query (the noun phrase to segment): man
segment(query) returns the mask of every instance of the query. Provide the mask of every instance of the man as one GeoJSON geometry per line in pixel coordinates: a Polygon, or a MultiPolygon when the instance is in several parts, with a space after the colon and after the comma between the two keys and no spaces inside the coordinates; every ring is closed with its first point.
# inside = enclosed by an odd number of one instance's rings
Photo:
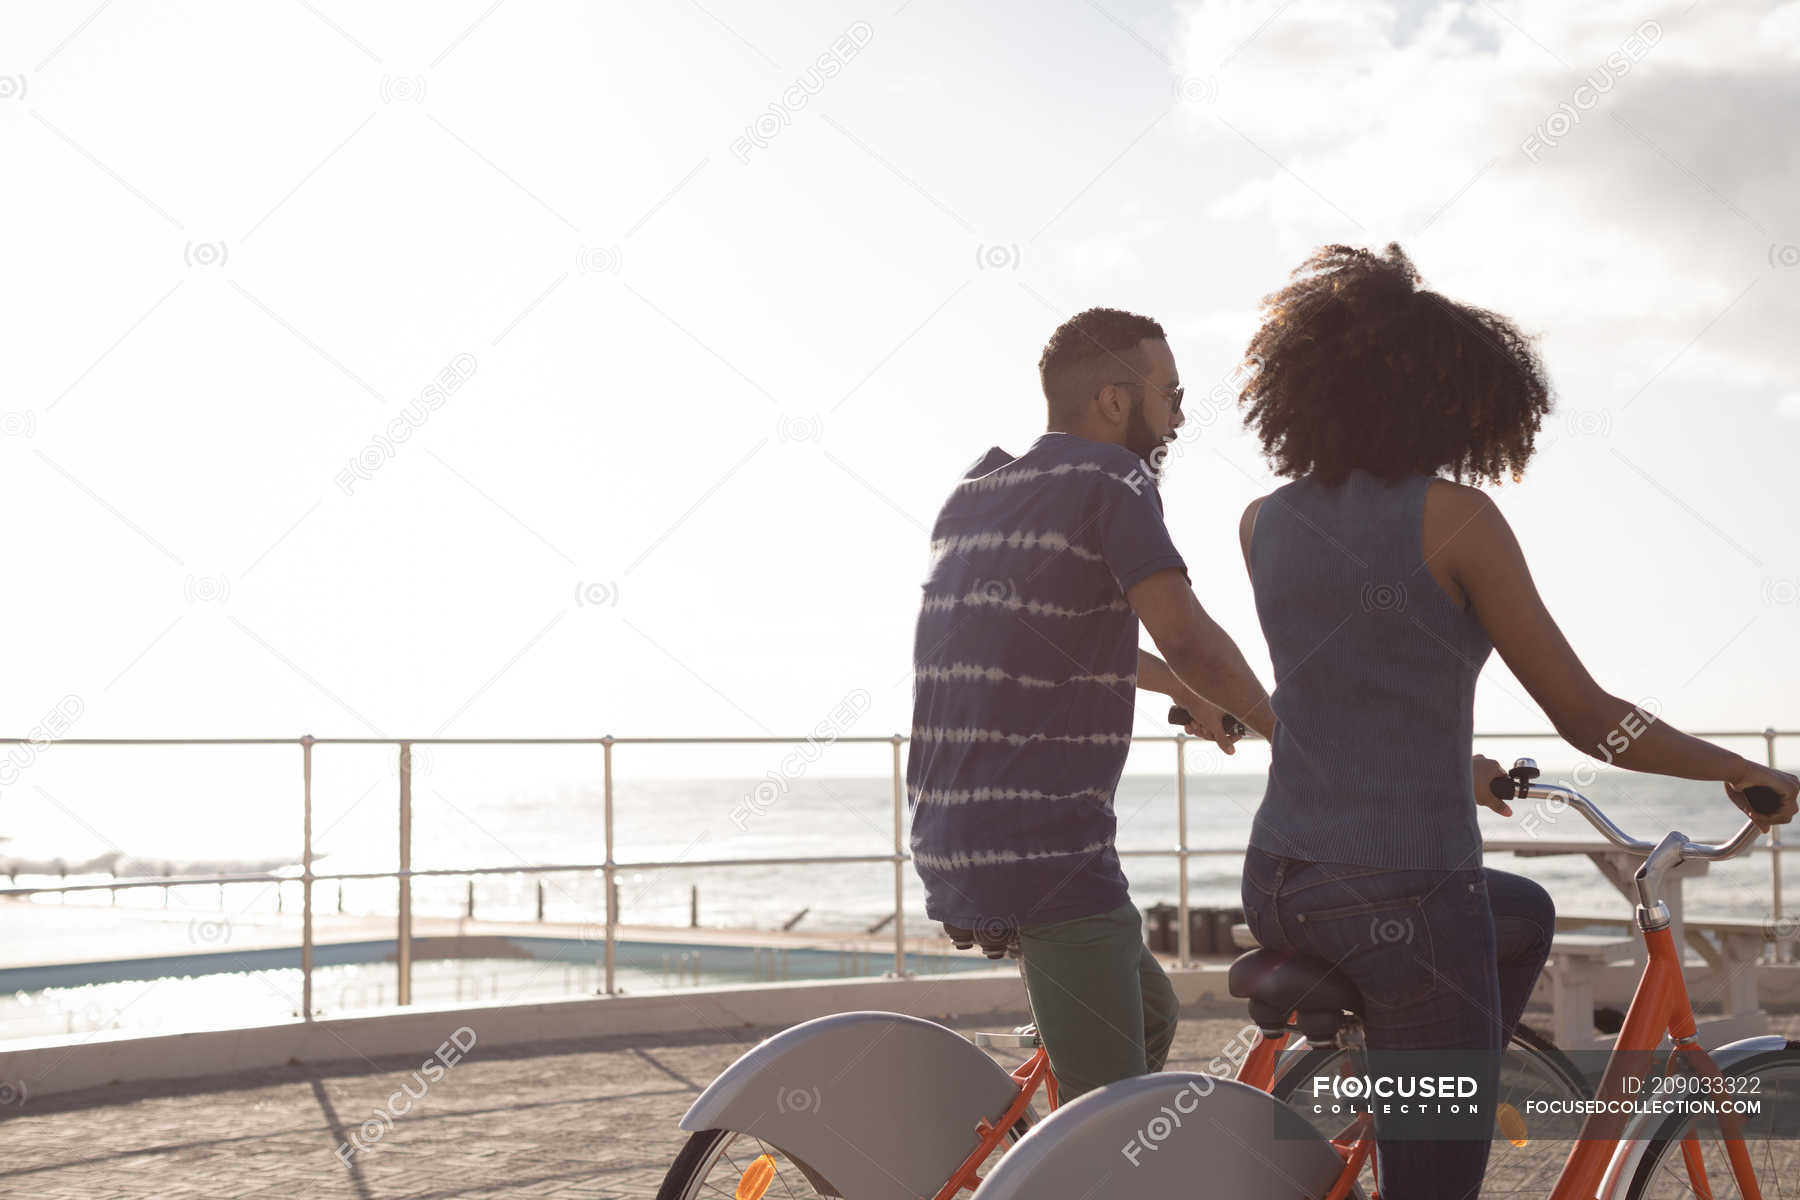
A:
{"type": "Polygon", "coordinates": [[[1019,458],[994,447],[969,469],[938,515],[915,641],[915,706],[907,773],[914,862],[925,884],[928,916],[995,942],[1017,936],[1031,1008],[1066,1100],[1104,1084],[1162,1068],[1178,1017],[1172,986],[1149,950],[1116,853],[1113,798],[1129,749],[1138,687],[1168,695],[1196,717],[1189,730],[1231,748],[1220,719],[1229,711],[1267,738],[1273,722],[1266,695],[1235,644],[1203,611],[1165,526],[1156,481],[1164,451],[1182,422],[1177,366],[1158,322],[1122,311],[1092,308],[1056,329],[1039,360],[1049,429],[1019,458]],[[1140,620],[1164,657],[1138,650],[1140,620]]]}

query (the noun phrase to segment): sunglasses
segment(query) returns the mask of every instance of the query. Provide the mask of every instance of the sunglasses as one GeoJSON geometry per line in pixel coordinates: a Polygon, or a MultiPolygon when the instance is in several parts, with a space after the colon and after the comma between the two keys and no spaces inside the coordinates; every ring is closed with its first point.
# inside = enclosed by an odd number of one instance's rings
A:
{"type": "MultiPolygon", "coordinates": [[[[1169,400],[1172,414],[1179,414],[1185,393],[1184,387],[1178,385],[1161,393],[1169,400]]],[[[1114,386],[1131,386],[1148,389],[1144,380],[1130,380],[1128,381],[1111,381],[1114,386]]]]}

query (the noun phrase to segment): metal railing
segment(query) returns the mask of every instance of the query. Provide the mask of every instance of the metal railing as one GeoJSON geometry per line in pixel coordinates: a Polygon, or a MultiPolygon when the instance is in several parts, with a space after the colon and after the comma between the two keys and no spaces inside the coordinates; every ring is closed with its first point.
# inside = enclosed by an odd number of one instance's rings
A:
{"type": "MultiPolygon", "coordinates": [[[[396,935],[397,1005],[412,1004],[412,880],[424,878],[588,872],[602,875],[605,901],[604,944],[604,995],[617,995],[615,952],[619,913],[615,883],[620,871],[695,870],[753,866],[891,863],[894,888],[893,938],[894,977],[907,976],[904,889],[910,855],[906,852],[903,735],[836,737],[833,744],[891,746],[893,850],[880,855],[768,856],[708,859],[620,860],[615,857],[614,751],[618,746],[694,746],[797,745],[815,740],[808,736],[720,737],[470,738],[314,738],[124,739],[80,738],[45,740],[0,737],[0,745],[69,746],[295,746],[300,748],[303,802],[300,888],[302,896],[301,970],[303,1019],[313,1021],[314,887],[320,882],[394,879],[397,887],[396,935]],[[493,867],[412,869],[412,748],[432,745],[493,746],[598,746],[602,749],[604,860],[597,863],[546,863],[493,867]],[[313,749],[325,745],[385,745],[398,749],[398,869],[390,872],[313,872],[313,749]]],[[[1205,740],[1181,734],[1133,737],[1133,743],[1170,743],[1175,748],[1177,843],[1173,848],[1119,850],[1119,856],[1177,859],[1177,958],[1182,967],[1191,962],[1187,863],[1194,856],[1242,856],[1241,848],[1189,847],[1187,840],[1187,746],[1205,740]]],[[[180,886],[294,882],[295,877],[266,872],[127,879],[88,883],[0,887],[0,897],[180,886]]],[[[1779,826],[1762,846],[1771,856],[1771,916],[1778,923],[1783,917],[1781,830],[1779,826]]],[[[1702,731],[1700,738],[1762,739],[1768,764],[1775,766],[1777,739],[1800,736],[1800,730],[1702,731]]],[[[1541,732],[1475,733],[1477,741],[1557,741],[1557,734],[1541,732]]]]}

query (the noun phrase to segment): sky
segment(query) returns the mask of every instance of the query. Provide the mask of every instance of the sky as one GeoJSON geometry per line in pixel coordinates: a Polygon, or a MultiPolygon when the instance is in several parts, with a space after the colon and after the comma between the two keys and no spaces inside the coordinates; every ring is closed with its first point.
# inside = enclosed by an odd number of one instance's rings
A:
{"type": "MultiPolygon", "coordinates": [[[[1800,548],[1791,477],[1800,434],[1799,4],[1236,2],[899,3],[160,3],[10,5],[0,16],[0,215],[7,227],[0,477],[11,525],[4,733],[30,737],[59,711],[65,737],[803,735],[861,693],[842,732],[885,736],[910,724],[910,645],[932,516],[963,468],[994,444],[1019,453],[1043,428],[1035,360],[1056,323],[1093,304],[1144,311],[1165,323],[1190,397],[1231,379],[1267,294],[1318,244],[1403,244],[1434,290],[1505,313],[1537,337],[1558,397],[1524,481],[1495,489],[1554,614],[1601,684],[1690,729],[1800,727],[1800,548]]],[[[1234,536],[1238,512],[1274,481],[1229,400],[1196,406],[1163,488],[1168,519],[1202,600],[1271,682],[1234,536]]],[[[1542,730],[1548,722],[1496,658],[1478,690],[1477,729],[1542,730]]],[[[1161,706],[1143,698],[1139,730],[1161,733],[1161,706]]],[[[639,749],[677,772],[701,756],[639,749]]]]}

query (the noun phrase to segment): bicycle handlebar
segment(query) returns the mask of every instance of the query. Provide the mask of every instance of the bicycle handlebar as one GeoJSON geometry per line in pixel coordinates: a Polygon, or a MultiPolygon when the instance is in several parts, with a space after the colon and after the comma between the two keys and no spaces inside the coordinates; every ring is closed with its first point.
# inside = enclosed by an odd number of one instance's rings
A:
{"type": "MultiPolygon", "coordinates": [[[[1248,732],[1247,726],[1227,712],[1223,717],[1222,724],[1225,734],[1235,737],[1244,737],[1248,732]]],[[[1185,726],[1193,722],[1193,716],[1183,707],[1177,705],[1170,708],[1167,715],[1169,723],[1181,726],[1185,726]]]]}
{"type": "MultiPolygon", "coordinates": [[[[1533,782],[1539,773],[1534,759],[1517,759],[1510,774],[1489,780],[1489,791],[1498,799],[1560,799],[1578,811],[1609,841],[1623,849],[1646,856],[1656,849],[1657,844],[1630,837],[1613,822],[1590,800],[1579,792],[1557,785],[1541,785],[1533,782]]],[[[1761,832],[1753,821],[1747,820],[1728,841],[1720,844],[1698,843],[1682,837],[1681,858],[1716,861],[1734,857],[1750,845],[1761,832]]],[[[1757,786],[1745,790],[1746,799],[1757,812],[1766,815],[1779,811],[1781,799],[1773,789],[1757,786]]]]}

